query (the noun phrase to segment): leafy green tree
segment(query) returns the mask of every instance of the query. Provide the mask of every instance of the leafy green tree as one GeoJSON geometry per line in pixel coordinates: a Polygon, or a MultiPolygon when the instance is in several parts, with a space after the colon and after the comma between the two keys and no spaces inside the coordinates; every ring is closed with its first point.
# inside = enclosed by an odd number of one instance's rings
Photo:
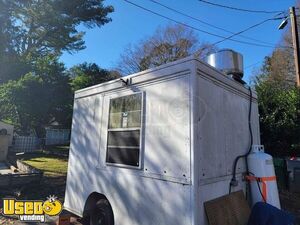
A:
{"type": "Polygon", "coordinates": [[[84,33],[79,31],[78,27],[82,24],[89,28],[95,27],[99,27],[111,21],[108,15],[114,9],[110,6],[103,6],[103,0],[38,0],[16,0],[12,1],[0,0],[0,64],[3,69],[5,65],[5,70],[1,70],[0,75],[0,82],[5,82],[9,80],[18,78],[31,71],[32,62],[41,57],[44,57],[50,54],[60,55],[62,51],[75,52],[85,48],[83,39],[84,33]]]}
{"type": "Polygon", "coordinates": [[[57,122],[66,127],[70,126],[72,114],[72,92],[69,83],[70,81],[68,76],[64,72],[64,66],[58,62],[57,58],[48,57],[42,58],[35,64],[35,73],[29,73],[17,80],[12,80],[0,86],[0,103],[1,119],[11,120],[17,127],[20,134],[28,135],[32,129],[36,132],[38,136],[42,137],[44,133],[44,128],[53,122],[57,122]]]}
{"type": "Polygon", "coordinates": [[[300,88],[295,87],[296,77],[293,52],[291,33],[289,29],[287,29],[279,43],[281,48],[275,48],[270,55],[266,57],[261,69],[257,73],[255,79],[255,87],[258,95],[258,99],[260,118],[260,124],[262,140],[268,151],[274,155],[300,155],[300,88]]]}
{"type": "Polygon", "coordinates": [[[1,100],[0,98],[2,116],[5,119],[10,119],[14,124],[21,124],[19,128],[22,134],[29,134],[31,127],[36,127],[39,123],[43,123],[41,115],[45,115],[48,111],[48,107],[42,107],[44,106],[43,102],[48,102],[49,98],[45,93],[45,86],[42,81],[42,79],[29,73],[17,81],[11,81],[1,86],[0,91],[1,100]]]}
{"type": "Polygon", "coordinates": [[[115,71],[110,71],[103,69],[100,68],[97,64],[93,63],[83,63],[73,67],[69,70],[69,76],[72,77],[71,86],[74,91],[87,87],[105,82],[114,79],[121,77],[119,73],[115,71]]]}
{"type": "Polygon", "coordinates": [[[300,89],[294,86],[293,83],[286,79],[287,74],[282,71],[274,70],[274,66],[270,62],[270,58],[266,58],[264,65],[260,74],[257,76],[255,86],[258,96],[258,100],[260,116],[260,124],[262,140],[267,150],[274,155],[285,155],[296,154],[300,155],[300,135],[299,137],[300,129],[300,89]]]}
{"type": "Polygon", "coordinates": [[[83,38],[85,34],[78,29],[83,25],[89,28],[100,27],[112,20],[107,16],[114,10],[111,6],[103,6],[103,0],[18,0],[12,1],[0,0],[0,108],[1,113],[0,118],[12,121],[19,129],[21,133],[28,134],[33,128],[39,136],[42,136],[45,127],[53,122],[57,122],[64,126],[70,126],[72,111],[72,91],[70,85],[70,79],[66,72],[63,64],[58,62],[58,58],[64,50],[71,53],[84,49],[85,47],[83,38]]]}

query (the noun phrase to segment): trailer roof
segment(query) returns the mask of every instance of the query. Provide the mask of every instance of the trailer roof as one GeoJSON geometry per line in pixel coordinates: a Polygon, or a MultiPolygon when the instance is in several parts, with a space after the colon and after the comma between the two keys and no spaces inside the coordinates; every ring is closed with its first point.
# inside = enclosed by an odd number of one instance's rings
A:
{"type": "MultiPolygon", "coordinates": [[[[186,74],[191,72],[191,63],[197,63],[207,68],[205,70],[216,75],[217,74],[221,75],[223,81],[228,81],[226,82],[235,83],[228,76],[224,76],[224,74],[215,68],[197,58],[193,56],[187,57],[173,62],[167,63],[157,67],[149,69],[136,73],[129,75],[103,83],[82,89],[75,91],[75,98],[81,98],[87,96],[96,94],[124,87],[122,80],[130,80],[134,79],[135,80],[134,84],[136,84],[137,79],[141,84],[141,82],[153,79],[170,75],[170,73],[166,73],[162,74],[158,72],[164,70],[173,69],[173,71],[169,70],[169,72],[177,73],[177,69],[179,73],[186,74]],[[144,79],[138,79],[140,77],[144,77],[149,74],[152,74],[152,76],[144,79]],[[186,67],[182,67],[183,64],[186,67]]],[[[247,90],[246,88],[239,84],[240,88],[247,90]]],[[[254,98],[256,98],[256,93],[254,93],[254,98]]]]}
{"type": "MultiPolygon", "coordinates": [[[[96,88],[103,86],[104,86],[115,83],[115,82],[119,82],[121,78],[123,79],[127,79],[135,77],[149,73],[169,67],[175,65],[184,63],[189,61],[196,60],[197,60],[194,56],[191,56],[181,59],[168,63],[162,65],[154,68],[152,68],[139,72],[124,76],[123,76],[120,78],[114,79],[110,81],[99,84],[85,88],[75,91],[75,94],[83,92],[96,88]]],[[[200,61],[199,59],[198,61],[200,61]]]]}

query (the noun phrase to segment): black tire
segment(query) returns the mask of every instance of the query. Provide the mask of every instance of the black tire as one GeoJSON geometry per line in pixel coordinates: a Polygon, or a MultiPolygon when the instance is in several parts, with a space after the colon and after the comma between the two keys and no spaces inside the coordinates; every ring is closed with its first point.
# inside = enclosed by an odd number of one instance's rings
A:
{"type": "Polygon", "coordinates": [[[89,216],[90,220],[90,225],[114,225],[114,221],[113,212],[109,202],[105,199],[101,199],[97,201],[94,208],[91,212],[89,216]]]}

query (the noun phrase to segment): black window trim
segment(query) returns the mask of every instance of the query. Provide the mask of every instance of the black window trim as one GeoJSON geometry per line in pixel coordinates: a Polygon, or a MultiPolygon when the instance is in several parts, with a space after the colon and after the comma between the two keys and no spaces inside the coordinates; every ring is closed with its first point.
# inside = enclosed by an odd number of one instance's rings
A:
{"type": "MultiPolygon", "coordinates": [[[[144,124],[144,92],[140,91],[141,92],[136,92],[128,94],[128,93],[117,96],[111,97],[109,99],[108,113],[107,128],[106,147],[106,151],[105,164],[108,166],[124,168],[133,169],[139,170],[142,169],[142,159],[144,154],[143,153],[143,145],[142,141],[144,124]],[[139,130],[140,132],[140,138],[139,147],[135,147],[139,149],[139,166],[133,166],[124,164],[107,162],[108,152],[108,135],[109,131],[133,131],[135,130],[139,130]],[[111,100],[132,95],[136,95],[137,94],[141,94],[141,120],[140,127],[122,128],[109,128],[110,110],[110,108],[111,100]]],[[[127,148],[124,146],[117,146],[120,148],[127,148]]]]}

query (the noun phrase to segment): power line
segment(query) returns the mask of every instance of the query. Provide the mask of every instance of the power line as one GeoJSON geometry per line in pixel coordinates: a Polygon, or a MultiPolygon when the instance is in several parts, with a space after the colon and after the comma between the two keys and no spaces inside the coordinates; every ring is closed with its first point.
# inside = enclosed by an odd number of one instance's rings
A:
{"type": "Polygon", "coordinates": [[[247,28],[243,30],[233,34],[227,37],[226,37],[223,39],[214,43],[213,45],[216,45],[227,40],[232,38],[233,37],[245,32],[253,28],[263,24],[268,21],[273,20],[275,19],[273,18],[269,19],[266,19],[262,21],[247,28]]]}
{"type": "Polygon", "coordinates": [[[233,10],[246,12],[251,13],[261,13],[272,14],[279,13],[283,13],[286,11],[273,11],[259,10],[255,10],[240,8],[235,7],[226,5],[223,5],[219,4],[204,0],[198,0],[201,2],[215,6],[229,9],[233,10]]]}
{"type": "Polygon", "coordinates": [[[260,60],[260,61],[254,63],[244,67],[244,71],[245,70],[249,69],[257,65],[258,64],[262,63],[264,60],[260,60]]]}
{"type": "MultiPolygon", "coordinates": [[[[171,11],[176,12],[176,13],[184,16],[199,22],[206,25],[210,26],[216,29],[218,29],[224,31],[228,33],[235,34],[234,32],[228,30],[217,26],[207,22],[199,19],[195,17],[189,15],[183,12],[177,10],[161,3],[156,1],[157,0],[148,0],[150,1],[165,8],[166,8],[171,11]]],[[[262,43],[269,45],[273,45],[275,48],[275,44],[270,43],[253,38],[242,35],[239,36],[242,37],[246,39],[262,43]]]]}
{"type": "Polygon", "coordinates": [[[234,39],[232,39],[232,37],[238,35],[264,23],[270,20],[281,19],[283,18],[274,18],[265,20],[246,29],[237,33],[230,35],[232,36],[227,37],[213,33],[203,30],[193,26],[187,24],[176,20],[161,14],[151,10],[132,2],[128,0],[123,0],[126,2],[139,8],[163,18],[184,26],[195,30],[209,35],[217,37],[222,38],[222,40],[218,41],[212,45],[216,45],[227,40],[229,40],[240,43],[254,46],[261,47],[274,48],[274,46],[267,45],[254,43],[250,42],[243,41],[234,39]]]}

